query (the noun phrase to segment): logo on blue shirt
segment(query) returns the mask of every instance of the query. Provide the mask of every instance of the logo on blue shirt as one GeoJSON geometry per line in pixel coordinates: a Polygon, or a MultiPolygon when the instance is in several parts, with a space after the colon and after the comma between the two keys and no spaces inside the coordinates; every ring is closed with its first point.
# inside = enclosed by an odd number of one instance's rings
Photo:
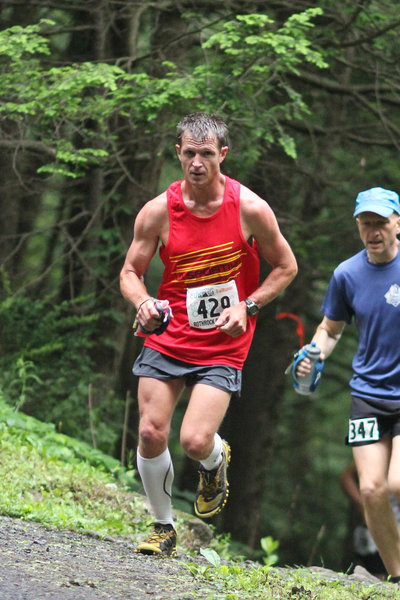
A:
{"type": "Polygon", "coordinates": [[[400,286],[396,284],[392,284],[387,293],[386,291],[385,297],[387,302],[395,307],[397,307],[400,303],[400,286]]]}

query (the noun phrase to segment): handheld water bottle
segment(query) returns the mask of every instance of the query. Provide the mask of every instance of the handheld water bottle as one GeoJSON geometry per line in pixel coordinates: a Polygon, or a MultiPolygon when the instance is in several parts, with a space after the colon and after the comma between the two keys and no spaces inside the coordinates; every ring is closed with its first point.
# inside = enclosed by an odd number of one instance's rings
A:
{"type": "Polygon", "coordinates": [[[159,314],[160,320],[160,326],[152,331],[148,331],[142,327],[136,317],[133,324],[133,328],[135,331],[135,335],[137,335],[137,331],[140,331],[141,333],[149,335],[156,334],[157,336],[163,333],[167,328],[171,318],[173,317],[172,311],[167,300],[161,300],[152,298],[152,299],[159,314]]]}
{"type": "Polygon", "coordinates": [[[295,354],[292,366],[292,375],[294,388],[296,392],[302,395],[309,395],[314,392],[320,381],[324,363],[320,358],[321,351],[314,341],[313,342],[304,346],[295,354]],[[311,369],[310,373],[303,377],[297,377],[295,372],[297,364],[306,357],[308,357],[311,363],[311,369]]]}

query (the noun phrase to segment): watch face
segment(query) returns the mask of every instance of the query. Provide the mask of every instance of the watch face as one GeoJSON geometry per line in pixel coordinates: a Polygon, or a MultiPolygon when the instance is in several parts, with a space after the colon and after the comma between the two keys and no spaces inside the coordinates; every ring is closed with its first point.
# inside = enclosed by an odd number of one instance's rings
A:
{"type": "Polygon", "coordinates": [[[247,308],[247,314],[251,316],[252,316],[256,315],[259,311],[259,306],[258,308],[257,304],[250,300],[246,299],[245,301],[247,308]]]}

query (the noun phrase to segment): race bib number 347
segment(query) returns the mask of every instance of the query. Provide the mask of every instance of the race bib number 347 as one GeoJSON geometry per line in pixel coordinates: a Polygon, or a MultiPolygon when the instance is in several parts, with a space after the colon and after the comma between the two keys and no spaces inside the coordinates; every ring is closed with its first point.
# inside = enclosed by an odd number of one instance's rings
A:
{"type": "Polygon", "coordinates": [[[191,327],[203,329],[210,329],[214,327],[217,319],[224,309],[239,303],[239,299],[236,284],[234,280],[223,284],[218,284],[187,289],[187,294],[186,301],[189,324],[191,327]]]}
{"type": "Polygon", "coordinates": [[[373,442],[379,440],[379,431],[377,419],[376,417],[367,418],[353,419],[349,420],[349,428],[348,439],[349,443],[364,442],[373,442]]]}

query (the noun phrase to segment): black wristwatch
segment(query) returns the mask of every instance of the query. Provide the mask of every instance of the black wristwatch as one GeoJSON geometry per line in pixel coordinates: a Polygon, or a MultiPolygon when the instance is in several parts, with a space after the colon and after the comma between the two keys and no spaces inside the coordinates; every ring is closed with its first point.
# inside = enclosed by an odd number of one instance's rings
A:
{"type": "Polygon", "coordinates": [[[246,305],[246,311],[248,316],[253,316],[257,315],[260,309],[256,303],[248,298],[247,297],[244,301],[246,305]]]}

